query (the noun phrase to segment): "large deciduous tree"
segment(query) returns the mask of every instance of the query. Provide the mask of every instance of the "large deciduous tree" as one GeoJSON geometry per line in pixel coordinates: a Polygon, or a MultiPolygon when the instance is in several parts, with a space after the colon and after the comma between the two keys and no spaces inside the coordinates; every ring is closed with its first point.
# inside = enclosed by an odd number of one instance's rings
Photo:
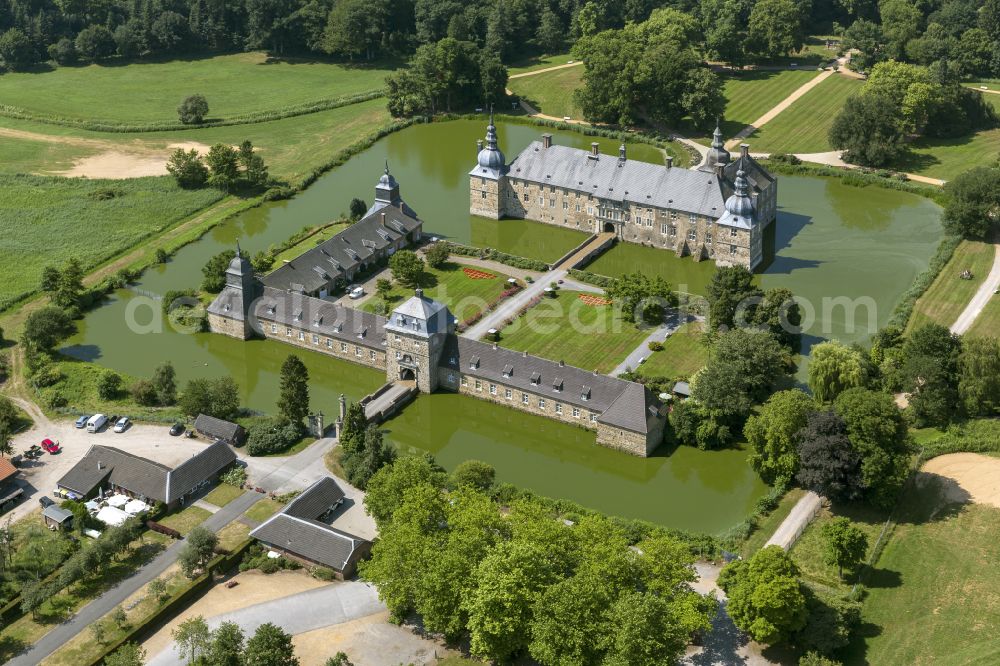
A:
{"type": "Polygon", "coordinates": [[[754,5],[749,17],[748,38],[755,51],[766,58],[776,58],[800,50],[804,41],[804,17],[801,13],[800,5],[792,0],[759,0],[754,5]]]}
{"type": "Polygon", "coordinates": [[[844,420],[831,410],[812,412],[808,417],[806,426],[797,433],[799,465],[796,479],[805,488],[834,500],[848,500],[860,498],[863,490],[860,474],[861,458],[852,447],[844,420]]]}
{"type": "Polygon", "coordinates": [[[861,352],[838,341],[832,340],[815,345],[812,349],[808,371],[808,384],[816,400],[822,403],[832,402],[838,395],[849,388],[862,386],[866,379],[866,367],[861,352]]]}
{"type": "Polygon", "coordinates": [[[285,632],[278,626],[269,621],[258,626],[255,632],[247,642],[244,654],[244,666],[299,666],[299,661],[295,655],[291,635],[285,632]]]}
{"type": "Polygon", "coordinates": [[[867,166],[883,166],[899,156],[904,151],[904,135],[897,118],[899,111],[898,104],[880,93],[871,95],[856,95],[848,99],[842,111],[835,119],[829,131],[829,139],[832,146],[839,150],[846,151],[845,160],[867,166]]]}
{"type": "Polygon", "coordinates": [[[796,434],[806,426],[809,414],[816,410],[815,402],[801,390],[792,389],[778,392],[772,395],[757,414],[750,416],[744,428],[744,434],[752,449],[749,459],[750,464],[766,483],[784,486],[793,480],[798,469],[798,456],[796,434]]]}
{"type": "Polygon", "coordinates": [[[799,569],[785,551],[778,546],[770,546],[759,551],[747,560],[736,561],[726,566],[719,578],[719,584],[728,596],[727,610],[737,627],[749,634],[753,639],[766,644],[775,644],[784,642],[805,625],[807,619],[806,598],[798,579],[799,569]]]}
{"type": "Polygon", "coordinates": [[[960,398],[967,414],[971,416],[993,416],[1000,412],[1000,339],[993,337],[986,338],[968,338],[963,340],[962,351],[959,359],[960,373],[958,388],[960,398]]]}
{"type": "Polygon", "coordinates": [[[1000,229],[1000,168],[980,166],[961,173],[956,178],[945,185],[947,197],[943,219],[945,228],[952,233],[968,238],[983,239],[1000,229]]]}
{"type": "Polygon", "coordinates": [[[394,279],[401,284],[408,287],[414,287],[418,285],[423,275],[424,267],[424,261],[411,250],[400,250],[392,255],[389,260],[389,265],[394,279]]]}
{"type": "Polygon", "coordinates": [[[821,529],[824,545],[824,560],[827,564],[838,567],[838,575],[843,578],[845,568],[850,570],[855,568],[863,559],[868,546],[866,535],[846,517],[837,517],[823,525],[821,529]]]}

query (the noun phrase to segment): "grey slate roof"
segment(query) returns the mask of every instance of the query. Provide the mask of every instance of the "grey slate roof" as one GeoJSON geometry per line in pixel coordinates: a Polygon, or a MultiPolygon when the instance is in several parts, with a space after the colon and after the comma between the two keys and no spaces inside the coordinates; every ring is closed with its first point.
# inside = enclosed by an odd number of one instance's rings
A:
{"type": "Polygon", "coordinates": [[[285,290],[303,291],[307,293],[319,290],[335,279],[369,259],[421,225],[418,220],[392,205],[386,205],[367,215],[341,232],[276,269],[262,279],[264,286],[285,290]]]}
{"type": "Polygon", "coordinates": [[[167,481],[166,498],[167,503],[175,501],[193,489],[201,483],[237,460],[236,453],[223,441],[217,441],[172,470],[168,475],[167,481]]]}
{"type": "Polygon", "coordinates": [[[725,201],[732,194],[737,165],[742,159],[749,183],[754,191],[760,191],[774,179],[750,156],[738,159],[724,168],[721,183],[714,172],[695,171],[606,155],[593,156],[589,151],[557,145],[546,148],[540,141],[535,141],[519,154],[510,165],[508,177],[588,193],[600,199],[627,203],[637,206],[650,206],[693,213],[717,219],[725,214],[725,201]]]}
{"type": "Polygon", "coordinates": [[[385,318],[359,310],[337,305],[331,302],[297,293],[290,294],[278,289],[264,288],[263,293],[254,306],[254,313],[257,319],[264,322],[273,322],[294,328],[308,330],[322,336],[378,348],[385,344],[385,318]]]}
{"type": "Polygon", "coordinates": [[[71,518],[75,515],[70,511],[54,504],[53,504],[46,507],[42,512],[44,516],[60,524],[71,518]]]}
{"type": "Polygon", "coordinates": [[[242,437],[243,430],[242,426],[228,421],[203,414],[199,414],[196,419],[194,425],[195,430],[204,434],[204,435],[232,443],[239,443],[236,441],[242,437]]]}
{"type": "Polygon", "coordinates": [[[450,313],[445,304],[424,296],[422,290],[418,288],[415,295],[395,309],[389,319],[385,324],[385,328],[389,330],[425,336],[448,331],[451,317],[450,313]]]}
{"type": "Polygon", "coordinates": [[[649,403],[655,400],[642,385],[573,367],[489,344],[456,336],[449,336],[442,355],[442,364],[473,377],[548,397],[552,400],[600,413],[599,422],[643,433],[647,432],[647,418],[649,403]],[[505,373],[507,366],[511,366],[510,374],[505,373]],[[562,390],[555,390],[558,384],[562,390]]]}
{"type": "Polygon", "coordinates": [[[230,286],[225,286],[219,294],[212,302],[207,309],[208,313],[227,317],[239,321],[243,321],[244,317],[244,295],[241,289],[230,286]]]}
{"type": "Polygon", "coordinates": [[[106,480],[113,484],[127,489],[131,492],[156,500],[166,502],[167,477],[170,471],[169,467],[115,448],[98,445],[93,445],[87,452],[82,459],[67,472],[58,482],[59,486],[72,490],[82,495],[87,495],[106,480]]]}
{"type": "Polygon", "coordinates": [[[343,491],[333,478],[324,477],[313,484],[279,512],[249,533],[252,537],[310,560],[341,571],[345,569],[357,549],[367,542],[363,539],[342,531],[316,520],[344,498],[343,491]]]}

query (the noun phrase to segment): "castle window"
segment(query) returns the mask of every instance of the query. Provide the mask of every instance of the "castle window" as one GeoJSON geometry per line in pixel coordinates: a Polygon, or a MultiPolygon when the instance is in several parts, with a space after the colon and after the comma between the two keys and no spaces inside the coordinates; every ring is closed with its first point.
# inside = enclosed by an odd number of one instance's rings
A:
{"type": "Polygon", "coordinates": [[[736,228],[732,228],[731,231],[731,237],[736,237],[738,234],[738,232],[736,228]]]}
{"type": "Polygon", "coordinates": [[[315,344],[319,344],[319,336],[314,334],[312,337],[312,343],[315,344]]]}
{"type": "Polygon", "coordinates": [[[332,348],[333,344],[333,343],[332,339],[328,338],[326,340],[326,347],[328,348],[332,348]]]}
{"type": "Polygon", "coordinates": [[[304,341],[305,339],[305,337],[304,332],[299,331],[298,336],[299,341],[304,341]]]}
{"type": "Polygon", "coordinates": [[[508,400],[512,399],[512,390],[506,387],[505,392],[505,398],[508,400]]]}
{"type": "Polygon", "coordinates": [[[665,224],[661,224],[661,234],[665,234],[664,235],[668,233],[668,225],[664,223],[665,224]]]}
{"type": "Polygon", "coordinates": [[[544,197],[540,196],[539,196],[538,200],[538,204],[540,205],[544,205],[544,197]]]}
{"type": "Polygon", "coordinates": [[[484,191],[482,193],[482,199],[486,199],[487,197],[487,193],[488,192],[484,191]]]}
{"type": "Polygon", "coordinates": [[[395,358],[398,360],[400,360],[402,356],[401,352],[397,350],[395,353],[395,358]]]}
{"type": "Polygon", "coordinates": [[[376,352],[374,351],[369,351],[370,360],[374,361],[376,358],[376,352]]]}
{"type": "Polygon", "coordinates": [[[697,237],[697,234],[696,230],[692,229],[688,231],[688,240],[695,241],[697,237]]]}
{"type": "Polygon", "coordinates": [[[448,373],[447,378],[447,382],[450,384],[454,384],[455,380],[454,374],[452,373],[448,373]]]}
{"type": "Polygon", "coordinates": [[[539,408],[544,410],[546,407],[546,400],[543,398],[539,398],[538,402],[538,406],[539,408]]]}
{"type": "Polygon", "coordinates": [[[670,219],[672,220],[676,220],[678,219],[678,215],[676,211],[670,211],[670,219]]]}
{"type": "Polygon", "coordinates": [[[276,334],[277,332],[277,325],[275,324],[271,324],[271,330],[272,334],[276,334]]]}
{"type": "Polygon", "coordinates": [[[694,225],[697,221],[696,215],[692,213],[693,214],[689,214],[689,222],[694,225]]]}
{"type": "Polygon", "coordinates": [[[526,393],[522,393],[521,397],[522,399],[522,403],[524,404],[528,404],[529,402],[529,395],[526,393]]]}
{"type": "Polygon", "coordinates": [[[712,234],[711,232],[707,232],[706,235],[706,242],[709,244],[713,243],[712,242],[712,234]]]}
{"type": "Polygon", "coordinates": [[[347,344],[342,342],[340,345],[340,348],[342,353],[346,353],[348,350],[348,346],[347,344]]]}
{"type": "Polygon", "coordinates": [[[563,210],[568,210],[569,208],[569,202],[564,200],[562,203],[563,210]]]}
{"type": "Polygon", "coordinates": [[[528,202],[529,200],[529,195],[527,192],[523,194],[523,200],[524,202],[528,202]]]}
{"type": "Polygon", "coordinates": [[[394,334],[394,341],[399,342],[401,339],[399,335],[398,334],[394,334]]]}
{"type": "Polygon", "coordinates": [[[492,396],[497,394],[497,385],[492,383],[490,383],[489,388],[489,392],[492,396]]]}
{"type": "Polygon", "coordinates": [[[572,407],[572,416],[575,418],[579,418],[580,414],[580,409],[576,407],[572,407]]]}
{"type": "Polygon", "coordinates": [[[587,209],[587,211],[588,215],[592,215],[594,214],[592,206],[588,206],[587,209]]]}
{"type": "Polygon", "coordinates": [[[592,422],[596,422],[597,420],[597,415],[594,413],[590,413],[589,416],[589,420],[592,422]]]}
{"type": "Polygon", "coordinates": [[[481,183],[482,185],[486,185],[486,179],[485,177],[481,177],[481,183]]]}
{"type": "Polygon", "coordinates": [[[475,379],[475,388],[478,392],[482,390],[482,385],[481,381],[477,379],[476,381],[475,379]]]}
{"type": "Polygon", "coordinates": [[[292,335],[292,330],[290,327],[286,327],[286,336],[289,337],[292,335]]]}
{"type": "Polygon", "coordinates": [[[651,217],[647,217],[646,220],[646,226],[648,227],[652,227],[653,225],[653,220],[651,217]]]}
{"type": "Polygon", "coordinates": [[[550,198],[549,201],[549,207],[552,208],[555,206],[555,200],[554,198],[550,198]]]}
{"type": "Polygon", "coordinates": [[[555,412],[558,414],[562,414],[562,404],[560,403],[555,403],[555,412]]]}
{"type": "Polygon", "coordinates": [[[355,354],[358,358],[362,356],[362,348],[359,346],[355,346],[355,354]]]}
{"type": "Polygon", "coordinates": [[[468,379],[464,376],[462,376],[461,379],[461,386],[468,386],[468,379]]]}
{"type": "Polygon", "coordinates": [[[670,225],[669,230],[669,235],[672,236],[676,236],[677,234],[677,229],[675,225],[670,225]]]}

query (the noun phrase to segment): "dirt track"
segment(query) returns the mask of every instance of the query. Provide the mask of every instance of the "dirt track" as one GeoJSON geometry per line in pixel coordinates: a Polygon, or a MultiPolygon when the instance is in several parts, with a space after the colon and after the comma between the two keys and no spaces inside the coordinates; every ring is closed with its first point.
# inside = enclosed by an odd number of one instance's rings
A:
{"type": "Polygon", "coordinates": [[[976,453],[956,453],[939,456],[929,461],[922,467],[921,471],[928,474],[934,474],[954,480],[957,485],[953,499],[988,505],[1000,508],[1000,459],[976,453]]]}

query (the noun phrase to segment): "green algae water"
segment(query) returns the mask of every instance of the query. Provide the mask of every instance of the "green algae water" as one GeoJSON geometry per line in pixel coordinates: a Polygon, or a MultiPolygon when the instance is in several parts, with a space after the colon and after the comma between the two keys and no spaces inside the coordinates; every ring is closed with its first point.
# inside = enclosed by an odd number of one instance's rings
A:
{"type": "MultiPolygon", "coordinates": [[[[485,121],[457,121],[415,126],[386,137],[291,200],[267,204],[217,226],[198,241],[180,250],[168,263],[148,270],[137,284],[115,293],[105,304],[89,313],[63,352],[124,373],[146,377],[163,360],[173,361],[181,384],[192,378],[231,375],[241,384],[244,406],[272,413],[277,396],[280,364],[290,352],[301,356],[310,370],[311,408],[333,417],[341,392],[354,401],[385,382],[382,373],[333,358],[269,341],[241,341],[205,333],[182,334],[160,319],[158,299],[169,290],[197,287],[208,258],[237,244],[252,253],[284,240],[299,229],[335,219],[355,196],[371,202],[373,188],[386,162],[400,183],[402,196],[423,218],[425,233],[551,261],[586,238],[581,232],[522,221],[494,221],[468,216],[468,173],[475,161],[475,140],[484,134],[485,121]]],[[[608,513],[646,519],[677,528],[715,533],[741,520],[766,489],[747,465],[745,451],[704,452],[688,447],[643,460],[598,447],[592,432],[464,396],[437,394],[421,397],[386,425],[390,439],[403,448],[430,451],[448,468],[473,457],[495,465],[500,479],[548,496],[566,498],[608,513]]],[[[925,266],[940,233],[936,207],[919,197],[873,188],[851,189],[829,179],[781,177],[777,259],[763,277],[765,286],[786,285],[796,292],[837,293],[841,285],[867,286],[878,292],[878,318],[886,317],[915,274],[925,266]]],[[[501,146],[509,158],[546,130],[518,124],[499,125],[501,146]]],[[[691,282],[704,281],[708,266],[658,252],[648,269],[671,262],[684,262],[670,268],[681,279],[686,265],[695,268],[691,282]]],[[[554,132],[554,142],[586,148],[593,138],[573,133],[554,132]]],[[[631,158],[660,163],[660,150],[636,144],[629,149],[631,158]]],[[[617,142],[600,139],[603,152],[617,154],[617,142]]],[[[634,270],[645,265],[631,257],[627,263],[634,270]]]]}

